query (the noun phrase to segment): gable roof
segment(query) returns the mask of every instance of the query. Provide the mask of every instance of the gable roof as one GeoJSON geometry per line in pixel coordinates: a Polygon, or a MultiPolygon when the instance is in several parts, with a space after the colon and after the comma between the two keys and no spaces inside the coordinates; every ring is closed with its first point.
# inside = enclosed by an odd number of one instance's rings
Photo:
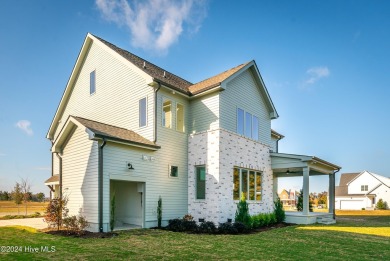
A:
{"type": "MultiPolygon", "coordinates": [[[[256,81],[260,86],[260,90],[264,97],[265,102],[270,111],[270,116],[273,120],[279,116],[269,95],[268,91],[263,81],[254,61],[242,64],[212,77],[194,84],[147,61],[125,50],[120,48],[105,40],[92,34],[88,33],[85,39],[69,79],[62,97],[52,121],[47,134],[47,139],[52,139],[56,128],[69,98],[72,92],[73,86],[77,78],[77,74],[82,66],[84,57],[85,57],[92,42],[96,40],[106,46],[115,53],[132,64],[146,75],[145,76],[151,77],[154,82],[158,82],[165,86],[182,93],[189,97],[209,90],[221,85],[225,81],[242,71],[250,68],[254,74],[256,81]]],[[[149,84],[153,86],[153,82],[149,84]]]]}
{"type": "Polygon", "coordinates": [[[123,142],[135,145],[139,145],[154,148],[156,149],[161,148],[153,142],[145,138],[133,131],[126,129],[110,125],[95,121],[79,117],[71,116],[84,126],[94,133],[94,137],[99,138],[106,138],[110,140],[116,141],[123,142]]]}
{"type": "Polygon", "coordinates": [[[192,83],[174,74],[169,72],[164,69],[149,62],[133,54],[126,50],[122,49],[107,41],[94,35],[93,36],[127,60],[149,75],[153,78],[167,86],[179,91],[188,95],[189,93],[189,87],[193,85],[192,83]]]}
{"type": "Polygon", "coordinates": [[[222,82],[232,75],[237,72],[249,63],[248,61],[247,63],[241,64],[235,67],[216,75],[190,86],[189,89],[190,93],[194,95],[199,93],[210,89],[217,86],[221,85],[222,82]]]}
{"type": "Polygon", "coordinates": [[[347,186],[348,183],[352,180],[356,178],[360,173],[343,173],[342,175],[341,173],[340,179],[339,186],[347,186]]]}

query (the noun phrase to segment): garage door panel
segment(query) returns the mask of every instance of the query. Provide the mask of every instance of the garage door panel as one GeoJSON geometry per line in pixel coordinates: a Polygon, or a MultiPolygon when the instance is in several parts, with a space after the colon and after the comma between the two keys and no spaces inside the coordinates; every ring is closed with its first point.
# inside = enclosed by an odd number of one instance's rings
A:
{"type": "Polygon", "coordinates": [[[346,210],[360,210],[364,207],[363,200],[343,200],[339,203],[341,204],[341,209],[346,210]]]}

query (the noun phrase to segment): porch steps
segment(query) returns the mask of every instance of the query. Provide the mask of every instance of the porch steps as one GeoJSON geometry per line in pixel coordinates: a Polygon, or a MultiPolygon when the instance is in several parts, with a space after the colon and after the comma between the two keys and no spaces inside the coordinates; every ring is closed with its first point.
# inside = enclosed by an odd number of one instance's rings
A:
{"type": "Polygon", "coordinates": [[[317,217],[317,223],[329,225],[330,224],[334,224],[336,223],[335,219],[334,219],[331,217],[317,217]]]}

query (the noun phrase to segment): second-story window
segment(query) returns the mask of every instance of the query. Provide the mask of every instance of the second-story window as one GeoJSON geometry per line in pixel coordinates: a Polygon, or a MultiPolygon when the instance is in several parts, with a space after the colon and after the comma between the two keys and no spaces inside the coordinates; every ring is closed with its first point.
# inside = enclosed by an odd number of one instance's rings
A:
{"type": "Polygon", "coordinates": [[[361,191],[368,191],[368,185],[361,185],[361,191]]]}
{"type": "Polygon", "coordinates": [[[185,131],[184,116],[184,106],[181,104],[177,103],[176,108],[176,130],[179,131],[183,132],[185,131]]]}
{"type": "Polygon", "coordinates": [[[162,125],[167,128],[172,128],[172,101],[167,99],[164,99],[163,102],[163,108],[162,121],[162,125]]]}
{"type": "Polygon", "coordinates": [[[237,108],[237,133],[253,139],[258,141],[259,135],[259,122],[258,117],[255,116],[248,112],[245,112],[243,109],[237,108]]]}
{"type": "Polygon", "coordinates": [[[90,75],[90,94],[94,94],[96,91],[96,70],[95,70],[91,72],[90,75]]]}
{"type": "Polygon", "coordinates": [[[147,101],[146,97],[140,100],[139,101],[139,127],[143,127],[147,125],[147,101]]]}

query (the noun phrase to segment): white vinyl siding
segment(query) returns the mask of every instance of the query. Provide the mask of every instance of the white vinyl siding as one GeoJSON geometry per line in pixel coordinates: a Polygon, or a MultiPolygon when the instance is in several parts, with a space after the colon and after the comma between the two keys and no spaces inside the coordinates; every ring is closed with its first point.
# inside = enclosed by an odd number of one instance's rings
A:
{"type": "Polygon", "coordinates": [[[146,78],[139,73],[139,69],[134,66],[123,61],[100,45],[93,42],[81,68],[77,79],[74,84],[74,88],[55,132],[54,138],[57,137],[64,124],[70,115],[81,117],[123,128],[133,130],[149,140],[153,140],[153,130],[154,124],[151,122],[145,127],[139,127],[138,109],[140,99],[147,97],[147,120],[152,121],[154,118],[154,92],[152,87],[147,84],[152,80],[146,78]],[[96,70],[96,77],[97,89],[95,94],[91,96],[89,88],[90,82],[90,72],[96,70]]]}
{"type": "Polygon", "coordinates": [[[203,96],[193,100],[189,103],[191,104],[190,113],[191,117],[190,122],[191,122],[190,127],[190,131],[194,133],[208,130],[217,129],[219,128],[220,106],[219,101],[220,93],[211,93],[211,94],[203,96]]]}
{"type": "Polygon", "coordinates": [[[69,215],[79,215],[79,210],[85,216],[87,220],[96,226],[98,222],[98,168],[98,147],[96,142],[89,140],[84,128],[78,127],[70,138],[63,151],[63,165],[62,169],[63,195],[68,197],[69,201],[68,203],[69,215]]]}
{"type": "MultiPolygon", "coordinates": [[[[145,200],[144,205],[146,227],[152,227],[157,225],[156,211],[158,198],[161,196],[163,205],[163,224],[167,224],[168,220],[171,219],[184,216],[188,211],[188,193],[187,189],[188,179],[188,164],[187,160],[188,144],[187,134],[163,127],[161,123],[162,121],[162,108],[163,98],[171,100],[174,109],[177,103],[183,104],[183,106],[188,106],[188,101],[181,96],[172,94],[161,89],[158,93],[157,114],[158,116],[157,123],[157,144],[161,146],[161,149],[154,151],[108,142],[104,150],[104,196],[107,202],[107,209],[105,206],[104,219],[109,223],[109,178],[122,177],[129,181],[145,182],[145,200]],[[178,177],[174,178],[169,177],[168,170],[168,165],[177,166],[179,173],[178,177]],[[135,170],[128,170],[126,162],[130,162],[135,170]]],[[[186,109],[184,118],[187,125],[188,114],[186,109]]],[[[175,126],[175,116],[173,113],[173,126],[175,126]]]]}
{"type": "Polygon", "coordinates": [[[236,111],[238,107],[246,112],[250,113],[258,118],[258,124],[259,128],[258,131],[259,141],[267,145],[271,145],[271,122],[270,113],[267,107],[255,80],[250,70],[246,70],[226,84],[226,89],[220,93],[220,127],[233,132],[237,132],[237,115],[236,111]]]}

